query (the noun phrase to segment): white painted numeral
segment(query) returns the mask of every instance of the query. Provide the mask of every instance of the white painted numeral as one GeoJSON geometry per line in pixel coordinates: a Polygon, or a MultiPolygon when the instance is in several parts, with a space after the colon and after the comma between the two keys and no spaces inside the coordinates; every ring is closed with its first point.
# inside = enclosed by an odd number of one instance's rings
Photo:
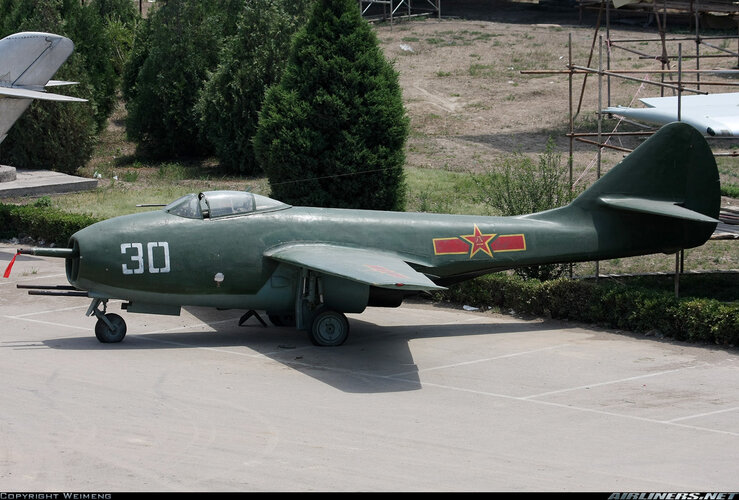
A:
{"type": "MultiPolygon", "coordinates": [[[[170,273],[170,259],[168,242],[147,242],[148,272],[153,274],[170,273]],[[163,266],[158,268],[155,264],[154,248],[160,248],[162,252],[157,252],[163,259],[163,266]]],[[[146,268],[143,250],[143,243],[122,243],[120,248],[123,255],[130,255],[130,262],[122,264],[122,273],[126,275],[143,274],[146,268]],[[128,267],[135,262],[135,267],[128,267]]],[[[157,258],[157,263],[161,262],[160,258],[157,258]]]]}
{"type": "Polygon", "coordinates": [[[122,271],[124,275],[141,274],[144,272],[144,261],[142,251],[142,243],[123,243],[121,246],[121,254],[127,254],[127,249],[131,248],[136,251],[131,256],[131,261],[137,263],[137,267],[133,269],[129,268],[127,264],[122,264],[122,271]]]}
{"type": "Polygon", "coordinates": [[[168,242],[148,242],[147,245],[147,250],[149,262],[149,273],[168,273],[170,270],[169,251],[168,242]],[[155,247],[163,248],[164,262],[164,267],[158,268],[154,266],[154,257],[153,252],[155,247]]]}

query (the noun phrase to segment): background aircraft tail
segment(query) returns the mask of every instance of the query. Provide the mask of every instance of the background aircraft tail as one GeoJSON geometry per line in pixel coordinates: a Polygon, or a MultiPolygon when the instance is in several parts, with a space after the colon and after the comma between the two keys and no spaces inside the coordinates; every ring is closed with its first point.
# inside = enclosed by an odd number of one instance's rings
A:
{"type": "Polygon", "coordinates": [[[0,42],[0,143],[5,138],[9,129],[28,107],[33,99],[72,101],[86,101],[78,98],[44,92],[44,87],[48,85],[70,84],[75,82],[62,82],[50,81],[54,74],[73,52],[74,44],[70,39],[59,35],[39,32],[22,32],[3,38],[0,42]]]}
{"type": "Polygon", "coordinates": [[[711,236],[718,222],[720,207],[720,186],[718,170],[711,149],[702,135],[693,127],[684,123],[676,122],[664,126],[577,198],[569,206],[593,213],[592,220],[603,248],[641,249],[637,253],[644,253],[645,247],[668,253],[701,245],[711,236]]]}

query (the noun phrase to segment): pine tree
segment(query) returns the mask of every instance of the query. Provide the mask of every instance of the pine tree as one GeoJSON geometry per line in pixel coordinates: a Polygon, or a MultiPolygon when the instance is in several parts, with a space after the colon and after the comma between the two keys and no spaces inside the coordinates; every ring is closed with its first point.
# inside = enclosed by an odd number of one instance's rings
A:
{"type": "Polygon", "coordinates": [[[220,54],[218,68],[209,78],[200,95],[197,105],[201,131],[214,147],[222,168],[250,175],[261,170],[254,157],[252,141],[257,125],[258,113],[263,101],[266,89],[278,81],[286,61],[291,38],[305,17],[298,12],[294,15],[288,14],[284,4],[289,4],[293,9],[302,3],[289,0],[252,0],[247,2],[239,16],[236,25],[236,34],[228,40],[220,54]]]}
{"type": "Polygon", "coordinates": [[[261,112],[254,145],[257,158],[269,176],[273,197],[295,205],[403,210],[405,190],[403,168],[405,142],[408,132],[408,120],[405,114],[397,73],[381,52],[376,36],[369,25],[362,17],[354,0],[318,0],[307,23],[295,37],[288,62],[279,84],[268,90],[261,112]]]}
{"type": "Polygon", "coordinates": [[[209,71],[215,70],[223,32],[224,12],[216,0],[170,0],[155,11],[149,22],[137,34],[147,34],[141,51],[134,49],[132,56],[137,67],[128,68],[124,71],[125,95],[131,98],[126,103],[128,114],[126,126],[128,136],[138,143],[140,150],[158,158],[205,155],[211,151],[207,141],[203,140],[199,132],[197,114],[193,108],[209,71]]]}

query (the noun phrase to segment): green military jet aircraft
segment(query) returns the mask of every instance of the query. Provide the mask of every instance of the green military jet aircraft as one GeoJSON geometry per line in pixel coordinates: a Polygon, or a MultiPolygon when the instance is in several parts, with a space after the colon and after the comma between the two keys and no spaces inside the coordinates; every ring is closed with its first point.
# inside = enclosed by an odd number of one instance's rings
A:
{"type": "Polygon", "coordinates": [[[16,253],[65,258],[68,285],[60,289],[28,292],[85,296],[93,299],[87,313],[98,318],[94,333],[101,342],[120,342],[126,334],[126,325],[120,315],[105,312],[109,299],[123,299],[122,308],[130,312],[179,315],[182,305],[265,311],[273,323],[307,330],[314,345],[335,346],[346,341],[350,326],[344,313],[361,313],[367,306],[397,307],[407,296],[485,274],[527,265],[599,260],[662,252],[667,253],[702,245],[716,228],[720,205],[720,186],[716,162],[703,136],[688,124],[674,123],[664,126],[570,204],[559,208],[529,215],[498,217],[295,207],[250,192],[212,191],[184,196],[160,210],[112,218],[82,229],[71,237],[68,248],[23,248],[16,253]]]}

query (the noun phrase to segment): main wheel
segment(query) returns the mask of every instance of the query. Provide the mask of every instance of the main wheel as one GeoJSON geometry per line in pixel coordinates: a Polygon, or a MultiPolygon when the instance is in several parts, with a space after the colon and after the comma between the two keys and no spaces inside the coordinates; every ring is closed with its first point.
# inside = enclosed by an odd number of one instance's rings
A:
{"type": "Polygon", "coordinates": [[[113,328],[111,328],[106,322],[99,318],[95,327],[95,334],[98,340],[103,343],[114,343],[121,342],[125,337],[127,329],[125,322],[121,316],[113,313],[109,313],[104,316],[112,324],[113,328]]]}
{"type": "Polygon", "coordinates": [[[343,313],[329,309],[320,309],[314,317],[309,332],[312,343],[318,346],[337,346],[341,345],[346,341],[349,331],[349,324],[347,318],[343,313]]]}

